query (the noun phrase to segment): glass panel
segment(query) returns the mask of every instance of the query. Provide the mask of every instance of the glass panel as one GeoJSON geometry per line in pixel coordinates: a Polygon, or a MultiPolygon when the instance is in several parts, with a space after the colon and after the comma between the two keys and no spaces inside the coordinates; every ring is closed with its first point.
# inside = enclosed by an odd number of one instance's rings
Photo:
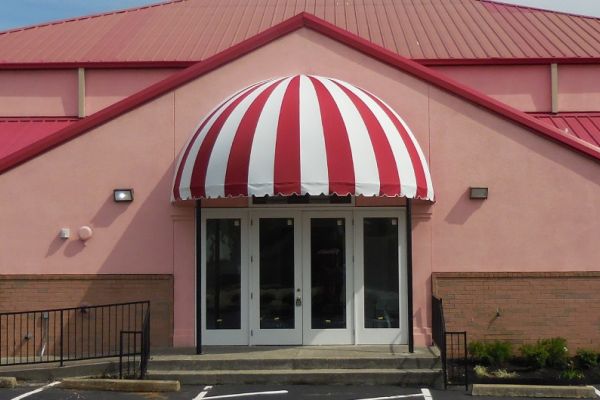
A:
{"type": "Polygon", "coordinates": [[[346,327],[346,293],[345,226],[345,220],[341,218],[312,218],[311,224],[311,329],[329,329],[346,327]]]}
{"type": "Polygon", "coordinates": [[[241,233],[240,219],[207,219],[206,224],[206,319],[207,329],[240,329],[241,325],[241,233]]]}
{"type": "Polygon", "coordinates": [[[260,329],[293,329],[295,324],[294,311],[294,290],[295,286],[294,279],[294,232],[293,219],[285,218],[261,218],[259,224],[259,236],[260,270],[259,274],[260,284],[260,329]]]}
{"type": "Polygon", "coordinates": [[[365,328],[399,328],[399,287],[398,222],[397,218],[364,218],[364,312],[365,328]]]}

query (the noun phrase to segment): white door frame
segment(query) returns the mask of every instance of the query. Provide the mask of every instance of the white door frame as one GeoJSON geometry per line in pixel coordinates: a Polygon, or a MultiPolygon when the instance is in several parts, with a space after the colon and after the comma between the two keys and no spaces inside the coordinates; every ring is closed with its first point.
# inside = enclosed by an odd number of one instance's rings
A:
{"type": "Polygon", "coordinates": [[[296,344],[312,345],[317,344],[377,344],[408,343],[407,308],[407,297],[408,291],[406,255],[406,209],[402,207],[371,208],[341,207],[320,208],[290,207],[274,208],[205,208],[201,214],[201,238],[200,242],[201,266],[201,331],[203,345],[296,344]],[[250,299],[250,287],[258,287],[258,276],[254,271],[258,268],[257,252],[252,255],[253,249],[258,250],[258,232],[256,217],[294,218],[296,278],[300,285],[302,297],[302,317],[296,316],[297,325],[294,330],[301,328],[300,341],[292,331],[288,337],[283,335],[273,342],[269,336],[272,332],[256,331],[257,321],[251,322],[251,314],[259,316],[257,298],[250,299]],[[335,218],[345,218],[346,230],[346,298],[347,326],[346,330],[312,330],[310,316],[310,217],[335,218]],[[400,308],[400,328],[364,328],[363,243],[363,221],[365,217],[398,217],[400,308]],[[241,236],[241,325],[240,330],[206,329],[206,219],[239,219],[241,236]],[[250,217],[254,218],[254,226],[250,226],[250,217]]]}
{"type": "Polygon", "coordinates": [[[353,298],[354,285],[353,274],[353,257],[352,248],[353,238],[352,219],[353,215],[352,210],[344,211],[309,211],[302,212],[303,226],[303,307],[303,323],[304,327],[303,340],[304,345],[349,344],[353,344],[354,319],[353,298]],[[346,297],[346,329],[311,329],[311,246],[310,233],[311,235],[310,222],[311,218],[337,218],[344,219],[345,223],[346,297]]]}
{"type": "Polygon", "coordinates": [[[249,282],[250,290],[249,315],[250,327],[250,345],[302,345],[302,306],[294,306],[295,322],[294,329],[260,329],[260,276],[259,231],[260,227],[259,218],[284,218],[293,220],[294,228],[294,261],[295,267],[294,276],[294,298],[302,296],[302,276],[301,223],[300,212],[292,210],[279,209],[275,210],[251,210],[250,215],[251,224],[250,229],[250,278],[249,282]]]}
{"type": "Polygon", "coordinates": [[[355,239],[354,243],[355,261],[355,286],[354,301],[356,312],[356,344],[408,344],[407,307],[407,295],[408,291],[407,282],[406,247],[406,210],[383,210],[360,211],[355,213],[355,239]],[[397,218],[398,239],[399,281],[399,328],[365,328],[364,309],[364,219],[369,217],[392,218],[397,218]]]}
{"type": "Polygon", "coordinates": [[[248,317],[248,308],[247,306],[249,298],[248,289],[248,259],[248,215],[245,210],[233,209],[211,209],[210,213],[202,213],[201,240],[201,300],[201,331],[203,344],[210,345],[249,345],[248,317]],[[206,263],[207,259],[206,254],[206,223],[207,219],[240,219],[241,251],[240,257],[241,291],[240,302],[241,324],[239,330],[227,329],[207,329],[206,326],[206,263]]]}

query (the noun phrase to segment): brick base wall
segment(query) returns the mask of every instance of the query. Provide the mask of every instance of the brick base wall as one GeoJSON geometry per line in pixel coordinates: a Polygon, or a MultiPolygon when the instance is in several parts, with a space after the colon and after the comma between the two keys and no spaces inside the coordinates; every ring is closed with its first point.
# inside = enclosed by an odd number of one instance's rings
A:
{"type": "Polygon", "coordinates": [[[569,349],[572,354],[577,348],[600,349],[600,272],[566,272],[564,273],[434,273],[432,279],[432,292],[443,300],[447,330],[467,330],[469,340],[498,340],[509,341],[517,346],[524,343],[534,342],[540,338],[561,336],[568,340],[569,349]]]}
{"type": "Polygon", "coordinates": [[[0,312],[23,311],[28,311],[59,308],[78,307],[84,305],[97,305],[149,300],[151,304],[151,343],[153,347],[171,347],[173,342],[173,277],[169,275],[0,275],[0,312]]]}

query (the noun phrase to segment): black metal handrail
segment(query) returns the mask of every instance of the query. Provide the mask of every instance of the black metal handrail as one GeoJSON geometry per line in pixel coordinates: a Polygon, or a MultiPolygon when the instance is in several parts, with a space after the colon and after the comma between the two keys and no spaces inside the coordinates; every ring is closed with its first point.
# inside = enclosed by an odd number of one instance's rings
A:
{"type": "Polygon", "coordinates": [[[466,331],[446,331],[446,327],[442,299],[432,295],[432,339],[434,343],[440,351],[443,373],[444,383],[444,387],[451,385],[464,385],[466,390],[468,390],[467,353],[467,335],[466,331]]]}
{"type": "Polygon", "coordinates": [[[142,379],[145,377],[150,353],[150,308],[148,307],[143,321],[141,330],[135,331],[129,331],[125,330],[120,332],[119,363],[119,378],[122,379],[125,377],[130,378],[132,377],[142,379]]]}
{"type": "Polygon", "coordinates": [[[149,319],[150,301],[145,301],[97,305],[18,312],[8,312],[0,313],[0,366],[25,364],[58,363],[62,366],[69,361],[93,359],[119,356],[121,351],[120,338],[122,331],[144,331],[141,341],[147,345],[140,352],[149,352],[149,319]]]}

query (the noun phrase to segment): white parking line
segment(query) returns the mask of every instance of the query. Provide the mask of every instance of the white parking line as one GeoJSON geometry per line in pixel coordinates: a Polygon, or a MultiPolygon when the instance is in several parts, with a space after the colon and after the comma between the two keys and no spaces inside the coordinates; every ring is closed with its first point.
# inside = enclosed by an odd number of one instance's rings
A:
{"type": "Polygon", "coordinates": [[[600,390],[598,390],[598,389],[594,387],[594,390],[597,397],[600,397],[600,390]]]}
{"type": "Polygon", "coordinates": [[[235,394],[221,395],[208,397],[204,398],[205,400],[212,399],[232,398],[237,397],[243,397],[259,395],[269,395],[282,394],[286,394],[289,392],[286,390],[280,390],[278,391],[267,391],[261,392],[243,393],[235,394]]]}
{"type": "Polygon", "coordinates": [[[202,389],[204,390],[198,394],[193,400],[199,400],[204,398],[210,389],[212,389],[212,386],[206,386],[202,389]]]}
{"type": "Polygon", "coordinates": [[[13,398],[13,399],[10,400],[19,400],[27,397],[40,392],[46,389],[56,385],[60,383],[59,381],[56,381],[49,384],[32,391],[25,393],[13,398]]]}
{"type": "MultiPolygon", "coordinates": [[[[384,397],[368,398],[356,399],[359,400],[378,400],[397,399],[405,398],[418,397],[423,397],[424,395],[422,392],[421,394],[417,394],[399,395],[388,396],[384,397]]],[[[432,399],[428,399],[426,400],[430,400],[432,399]]]]}
{"type": "Polygon", "coordinates": [[[433,400],[433,398],[429,389],[426,388],[422,388],[421,391],[425,399],[426,400],[433,400]]]}

